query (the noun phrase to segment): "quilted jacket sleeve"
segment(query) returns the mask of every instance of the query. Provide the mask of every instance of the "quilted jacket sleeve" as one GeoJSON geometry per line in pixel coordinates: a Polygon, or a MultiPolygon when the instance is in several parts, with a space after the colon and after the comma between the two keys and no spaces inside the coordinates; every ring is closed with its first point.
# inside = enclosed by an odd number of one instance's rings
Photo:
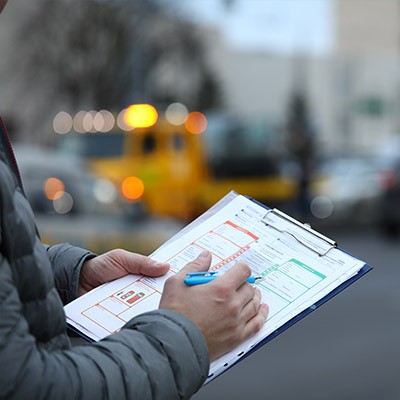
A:
{"type": "Polygon", "coordinates": [[[206,377],[209,365],[206,343],[201,333],[191,321],[182,315],[171,311],[159,310],[143,314],[132,320],[119,332],[95,344],[67,349],[58,348],[51,343],[40,343],[33,337],[21,310],[22,306],[13,279],[10,267],[6,259],[0,254],[0,368],[0,399],[116,399],[120,400],[127,399],[187,399],[200,388],[206,377]]]}
{"type": "MultiPolygon", "coordinates": [[[[95,370],[95,374],[89,374],[88,385],[81,385],[85,392],[83,398],[142,399],[171,399],[188,398],[200,388],[207,376],[209,364],[206,345],[203,337],[196,327],[182,315],[163,310],[142,314],[134,319],[120,332],[96,344],[82,348],[74,348],[70,353],[72,363],[79,362],[84,366],[86,371],[95,370]],[[104,383],[102,388],[93,388],[101,375],[104,383]]],[[[75,370],[77,380],[79,371],[75,370]]]]}
{"type": "Polygon", "coordinates": [[[189,319],[177,313],[160,310],[141,315],[127,323],[121,331],[96,344],[71,348],[66,332],[65,316],[59,296],[54,286],[54,282],[65,303],[75,298],[80,269],[85,259],[94,255],[90,252],[67,244],[46,247],[46,254],[38,236],[33,213],[22,191],[14,159],[6,135],[5,129],[0,117],[0,399],[24,400],[31,399],[83,400],[104,399],[122,400],[127,399],[187,399],[204,383],[209,365],[206,343],[200,331],[189,319]]]}
{"type": "Polygon", "coordinates": [[[64,304],[64,305],[75,299],[77,295],[79,276],[82,265],[86,260],[95,256],[96,255],[87,250],[65,243],[51,246],[45,245],[49,259],[52,265],[55,278],[55,285],[64,304]]]}

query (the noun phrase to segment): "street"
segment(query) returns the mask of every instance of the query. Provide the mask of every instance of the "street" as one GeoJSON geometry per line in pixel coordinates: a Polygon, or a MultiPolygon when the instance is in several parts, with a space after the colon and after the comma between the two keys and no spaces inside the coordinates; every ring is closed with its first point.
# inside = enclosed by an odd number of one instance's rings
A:
{"type": "Polygon", "coordinates": [[[375,268],[351,286],[247,358],[201,389],[193,398],[195,400],[234,399],[297,400],[400,400],[400,273],[399,256],[400,238],[390,239],[384,237],[372,227],[353,228],[347,231],[342,228],[326,229],[321,232],[336,240],[341,248],[371,265],[375,268]]]}

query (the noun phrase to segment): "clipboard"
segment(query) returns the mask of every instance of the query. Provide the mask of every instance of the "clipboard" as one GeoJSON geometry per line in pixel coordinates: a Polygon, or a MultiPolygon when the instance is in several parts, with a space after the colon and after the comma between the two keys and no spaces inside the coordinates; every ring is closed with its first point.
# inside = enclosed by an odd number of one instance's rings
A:
{"type": "MultiPolygon", "coordinates": [[[[206,384],[229,369],[309,314],[367,273],[373,268],[339,248],[336,242],[277,209],[272,209],[247,196],[242,196],[232,191],[156,250],[150,257],[158,261],[165,261],[170,258],[176,261],[175,268],[182,268],[188,257],[194,257],[201,247],[208,245],[212,247],[216,237],[237,248],[224,257],[220,253],[220,259],[210,268],[229,268],[240,256],[252,261],[255,270],[264,268],[260,271],[265,282],[260,287],[270,300],[271,324],[266,324],[257,337],[253,337],[220,359],[213,361],[206,384]],[[270,297],[275,273],[286,276],[279,287],[274,299],[270,297]],[[290,279],[295,288],[287,299],[276,301],[290,279]],[[276,258],[266,268],[260,260],[269,258],[274,253],[276,258]],[[272,308],[274,300],[276,304],[276,315],[288,307],[277,319],[273,320],[272,308]],[[317,257],[328,258],[318,265],[319,272],[315,269],[317,257]],[[265,254],[258,252],[263,245],[270,246],[265,254]],[[307,291],[311,291],[300,302],[296,301],[307,291]],[[324,278],[328,279],[326,284],[318,285],[324,278]],[[276,241],[270,243],[270,237],[276,241]],[[291,270],[295,271],[291,279],[291,270]],[[281,306],[286,300],[287,306],[281,306]],[[282,239],[287,235],[289,239],[282,239]]],[[[153,301],[162,295],[163,277],[154,279],[138,276],[124,277],[96,288],[65,306],[68,327],[83,337],[92,341],[85,331],[95,335],[100,340],[105,330],[111,333],[98,315],[94,321],[91,316],[82,314],[101,305],[102,311],[109,303],[109,299],[119,295],[122,288],[127,290],[134,289],[139,285],[142,291],[153,290],[151,296],[143,297],[143,302],[149,301],[147,311],[157,308],[153,301]],[[101,326],[101,333],[95,333],[92,329],[95,324],[96,331],[101,326]]],[[[225,246],[215,246],[215,252],[224,252],[225,246]]],[[[129,310],[129,319],[134,316],[129,310]]],[[[107,314],[108,321],[111,314],[107,314]]]]}
{"type": "Polygon", "coordinates": [[[242,359],[246,358],[248,356],[260,348],[298,322],[311,313],[338,294],[346,288],[352,284],[364,275],[374,268],[366,263],[363,268],[355,275],[340,285],[335,289],[323,298],[315,303],[310,307],[300,313],[268,336],[262,341],[252,348],[242,359]]]}
{"type": "MultiPolygon", "coordinates": [[[[241,361],[249,356],[282,333],[291,327],[341,292],[374,268],[366,262],[363,267],[359,270],[357,274],[351,277],[325,296],[284,324],[257,344],[240,359],[241,361]]],[[[336,248],[348,254],[350,254],[339,247],[338,246],[337,242],[323,235],[319,232],[312,229],[310,225],[302,223],[279,210],[270,208],[256,200],[246,196],[249,199],[266,209],[266,215],[273,213],[316,236],[330,245],[330,246],[326,252],[321,252],[316,249],[311,248],[311,246],[289,232],[280,231],[283,234],[288,234],[301,243],[322,257],[326,255],[331,249],[336,248]]],[[[227,368],[227,370],[235,365],[234,363],[227,368]]]]}

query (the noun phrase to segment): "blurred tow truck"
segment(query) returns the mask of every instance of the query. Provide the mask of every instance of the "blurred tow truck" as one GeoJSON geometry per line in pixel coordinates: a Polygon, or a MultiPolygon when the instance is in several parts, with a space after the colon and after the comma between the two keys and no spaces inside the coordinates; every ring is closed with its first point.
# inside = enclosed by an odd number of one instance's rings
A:
{"type": "MultiPolygon", "coordinates": [[[[276,136],[264,126],[241,121],[233,118],[207,117],[199,112],[189,112],[182,124],[173,123],[165,117],[158,117],[158,112],[151,105],[135,105],[139,114],[141,106],[149,108],[155,116],[151,123],[131,125],[124,129],[116,123],[109,132],[77,133],[73,131],[65,135],[60,135],[59,147],[80,154],[87,160],[90,170],[97,175],[109,179],[119,188],[122,195],[133,202],[140,200],[146,208],[150,215],[175,218],[185,222],[192,220],[202,213],[231,190],[249,196],[270,206],[278,207],[294,199],[297,194],[297,185],[294,179],[283,174],[279,164],[279,157],[274,156],[276,136]]],[[[125,124],[129,119],[129,107],[125,112],[125,124]]]]}

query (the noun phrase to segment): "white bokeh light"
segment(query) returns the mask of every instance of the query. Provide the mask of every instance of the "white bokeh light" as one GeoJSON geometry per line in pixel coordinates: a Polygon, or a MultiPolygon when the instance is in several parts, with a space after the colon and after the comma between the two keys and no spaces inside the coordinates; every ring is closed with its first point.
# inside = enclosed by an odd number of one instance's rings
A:
{"type": "Polygon", "coordinates": [[[73,200],[72,196],[67,192],[63,192],[62,196],[56,198],[53,202],[53,206],[55,211],[59,214],[66,214],[71,211],[74,203],[73,200]]]}
{"type": "Polygon", "coordinates": [[[310,208],[312,214],[317,218],[321,219],[325,219],[332,215],[334,207],[332,202],[330,198],[325,196],[317,196],[311,201],[310,208]]]}
{"type": "Polygon", "coordinates": [[[101,132],[108,132],[112,130],[114,126],[115,122],[115,119],[113,115],[110,111],[104,110],[100,110],[94,117],[93,122],[93,126],[96,131],[101,132]]]}
{"type": "Polygon", "coordinates": [[[60,113],[57,113],[53,120],[53,128],[56,133],[61,134],[65,134],[71,131],[71,130],[73,126],[73,120],[70,114],[66,112],[62,111],[58,112],[60,113]]]}
{"type": "Polygon", "coordinates": [[[188,115],[188,110],[186,106],[180,103],[173,103],[168,106],[165,112],[165,116],[168,122],[174,125],[178,126],[184,124],[188,115]]]}
{"type": "Polygon", "coordinates": [[[86,131],[84,127],[84,120],[87,113],[87,112],[82,110],[78,112],[77,112],[73,120],[73,127],[76,132],[81,133],[85,133],[86,131]]]}
{"type": "Polygon", "coordinates": [[[117,196],[117,192],[115,187],[112,182],[109,181],[105,179],[97,179],[94,184],[93,191],[95,196],[98,201],[103,203],[108,204],[112,203],[116,198],[117,196]]]}

